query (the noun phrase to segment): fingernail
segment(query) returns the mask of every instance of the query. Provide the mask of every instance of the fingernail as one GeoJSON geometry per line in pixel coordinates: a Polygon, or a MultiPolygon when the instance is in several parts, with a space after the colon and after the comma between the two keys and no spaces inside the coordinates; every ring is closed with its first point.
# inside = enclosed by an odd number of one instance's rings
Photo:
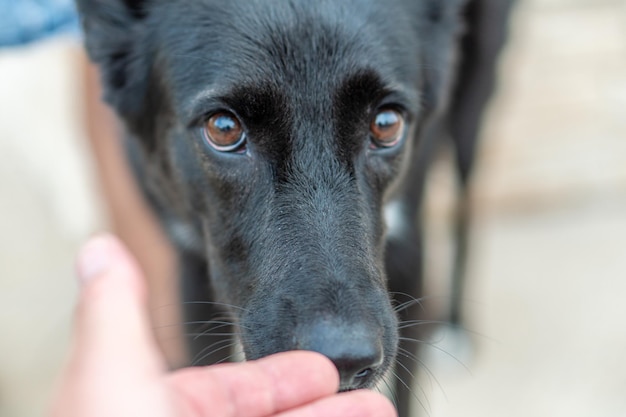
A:
{"type": "Polygon", "coordinates": [[[79,253],[77,263],[77,268],[79,283],[83,286],[95,278],[101,275],[109,269],[111,261],[111,238],[105,235],[93,238],[83,246],[79,253]]]}

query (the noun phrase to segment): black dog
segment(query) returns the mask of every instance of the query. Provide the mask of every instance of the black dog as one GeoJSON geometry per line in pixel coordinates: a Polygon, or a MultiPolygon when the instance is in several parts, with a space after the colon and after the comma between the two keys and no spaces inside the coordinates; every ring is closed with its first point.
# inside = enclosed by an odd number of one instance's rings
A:
{"type": "Polygon", "coordinates": [[[496,9],[500,15],[482,24],[501,31],[509,1],[415,0],[133,0],[79,0],[89,54],[102,70],[107,100],[124,120],[129,136],[127,143],[133,166],[147,196],[180,253],[185,300],[204,301],[203,308],[187,312],[189,321],[212,322],[214,329],[189,343],[199,365],[227,359],[226,324],[213,319],[226,307],[248,360],[291,349],[315,350],[329,356],[340,370],[342,391],[373,386],[388,372],[402,382],[395,395],[401,415],[408,415],[416,327],[405,325],[400,339],[397,310],[414,319],[410,303],[394,307],[393,294],[407,294],[417,301],[421,291],[421,237],[418,217],[427,165],[438,138],[449,132],[459,145],[464,184],[469,177],[480,111],[492,89],[493,63],[502,38],[501,32],[491,42],[471,25],[496,9]],[[387,236],[383,208],[393,201],[396,227],[387,236]],[[470,51],[457,66],[460,48],[470,51]],[[446,128],[465,121],[462,132],[446,128]],[[463,32],[463,15],[471,16],[467,30],[463,32]]]}

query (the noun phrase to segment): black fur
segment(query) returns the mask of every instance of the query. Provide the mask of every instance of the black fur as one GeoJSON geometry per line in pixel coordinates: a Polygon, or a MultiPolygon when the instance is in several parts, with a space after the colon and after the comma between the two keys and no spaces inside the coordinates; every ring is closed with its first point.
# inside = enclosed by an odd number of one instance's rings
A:
{"type": "MultiPolygon", "coordinates": [[[[125,122],[129,132],[128,149],[141,185],[180,253],[185,300],[212,301],[227,306],[248,360],[290,349],[316,349],[332,358],[342,373],[342,390],[373,386],[395,364],[399,339],[398,322],[389,291],[406,293],[418,299],[421,293],[421,239],[418,215],[427,163],[453,91],[463,22],[463,0],[230,0],[78,0],[90,56],[101,67],[107,100],[125,122]],[[245,153],[221,153],[208,146],[200,129],[211,113],[227,109],[241,119],[248,138],[245,153]],[[374,112],[381,107],[396,109],[404,115],[408,125],[402,144],[390,149],[372,149],[369,128],[374,112]],[[401,203],[407,230],[386,240],[383,207],[391,198],[401,203]]],[[[203,365],[227,358],[226,348],[219,352],[227,324],[217,324],[218,330],[190,341],[191,351],[203,365]]],[[[213,304],[190,305],[187,319],[209,321],[220,310],[213,304]]],[[[401,359],[395,373],[408,384],[416,361],[401,359]]],[[[407,416],[409,393],[399,385],[397,396],[400,413],[407,416]]],[[[415,337],[414,331],[403,331],[405,336],[415,337]]]]}

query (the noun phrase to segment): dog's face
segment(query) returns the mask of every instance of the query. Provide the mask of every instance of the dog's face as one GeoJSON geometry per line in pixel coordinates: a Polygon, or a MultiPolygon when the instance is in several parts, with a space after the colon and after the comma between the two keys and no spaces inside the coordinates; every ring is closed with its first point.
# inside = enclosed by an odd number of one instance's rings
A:
{"type": "Polygon", "coordinates": [[[219,300],[241,308],[234,310],[246,356],[249,360],[289,349],[306,349],[324,352],[342,368],[342,389],[372,385],[388,369],[395,355],[397,341],[396,318],[387,292],[383,261],[384,237],[383,205],[393,183],[399,178],[427,118],[443,99],[452,47],[455,1],[291,0],[195,0],[163,1],[79,0],[85,24],[88,49],[102,70],[109,100],[125,121],[131,134],[142,143],[151,178],[146,179],[157,198],[182,220],[199,225],[198,235],[210,268],[209,277],[219,300]],[[434,54],[429,43],[443,50],[434,54]]]}

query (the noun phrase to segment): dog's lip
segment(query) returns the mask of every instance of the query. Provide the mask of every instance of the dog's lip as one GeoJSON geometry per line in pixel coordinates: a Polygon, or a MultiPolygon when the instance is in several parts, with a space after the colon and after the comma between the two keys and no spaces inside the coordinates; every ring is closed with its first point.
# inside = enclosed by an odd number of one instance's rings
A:
{"type": "MultiPolygon", "coordinates": [[[[338,392],[342,393],[343,392],[347,392],[370,388],[372,386],[369,384],[364,384],[360,383],[362,384],[356,384],[356,386],[352,385],[340,384],[340,386],[338,392]]],[[[376,381],[376,378],[374,378],[374,381],[376,381]]]]}

